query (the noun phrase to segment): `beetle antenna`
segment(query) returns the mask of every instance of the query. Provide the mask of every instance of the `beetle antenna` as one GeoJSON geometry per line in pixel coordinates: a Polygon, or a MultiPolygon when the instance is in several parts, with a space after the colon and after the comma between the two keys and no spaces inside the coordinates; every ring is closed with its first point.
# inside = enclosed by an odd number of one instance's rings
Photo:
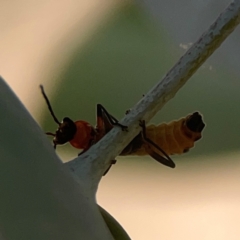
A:
{"type": "MultiPolygon", "coordinates": [[[[55,122],[59,125],[61,124],[55,115],[52,108],[49,100],[47,96],[44,91],[43,85],[40,85],[41,93],[42,93],[45,100],[47,104],[49,110],[55,122]]],[[[46,133],[49,135],[52,135],[50,134],[46,133]]]]}

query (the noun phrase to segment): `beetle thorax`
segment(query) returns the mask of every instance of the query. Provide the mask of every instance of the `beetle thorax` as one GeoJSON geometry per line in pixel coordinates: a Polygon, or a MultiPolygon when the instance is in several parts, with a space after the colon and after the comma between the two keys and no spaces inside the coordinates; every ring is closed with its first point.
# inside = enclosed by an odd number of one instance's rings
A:
{"type": "Polygon", "coordinates": [[[76,121],[75,124],[77,128],[77,130],[75,134],[73,139],[69,141],[72,146],[76,148],[85,150],[86,151],[89,147],[95,143],[96,137],[96,132],[94,128],[89,123],[85,121],[79,120],[80,121],[76,121]]]}

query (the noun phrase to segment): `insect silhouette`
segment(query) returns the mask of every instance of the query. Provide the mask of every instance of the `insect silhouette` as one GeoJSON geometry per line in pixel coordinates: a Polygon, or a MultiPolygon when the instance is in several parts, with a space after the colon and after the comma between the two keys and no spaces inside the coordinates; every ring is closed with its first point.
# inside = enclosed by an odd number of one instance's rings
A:
{"type": "MultiPolygon", "coordinates": [[[[197,111],[196,113],[191,114],[184,118],[171,122],[167,124],[165,123],[158,125],[152,125],[146,126],[144,120],[139,122],[143,130],[130,142],[120,154],[121,155],[137,155],[141,156],[145,155],[149,155],[159,162],[169,167],[174,168],[175,164],[169,155],[184,153],[194,146],[194,142],[201,138],[201,133],[205,125],[203,122],[202,117],[197,111]]],[[[120,127],[123,131],[127,131],[127,126],[121,125],[116,118],[109,114],[105,108],[101,104],[97,104],[97,122],[96,127],[91,126],[88,122],[82,120],[74,121],[67,117],[63,118],[62,122],[59,121],[55,115],[42,85],[40,85],[41,91],[51,114],[54,120],[58,125],[58,128],[55,133],[48,132],[45,134],[53,136],[53,144],[55,149],[58,144],[59,146],[68,142],[74,147],[83,151],[80,154],[87,151],[90,147],[96,143],[115,126],[120,127]]],[[[104,174],[105,175],[111,167],[111,164],[104,174]]],[[[112,160],[113,165],[117,160],[112,160]]]]}

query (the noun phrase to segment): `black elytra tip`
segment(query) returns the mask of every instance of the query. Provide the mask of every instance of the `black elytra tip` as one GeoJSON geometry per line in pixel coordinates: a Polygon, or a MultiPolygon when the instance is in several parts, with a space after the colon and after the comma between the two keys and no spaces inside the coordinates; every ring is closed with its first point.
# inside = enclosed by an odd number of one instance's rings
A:
{"type": "Polygon", "coordinates": [[[205,125],[203,121],[202,116],[197,112],[195,112],[187,119],[186,124],[189,129],[194,132],[201,132],[205,126],[205,125]]]}

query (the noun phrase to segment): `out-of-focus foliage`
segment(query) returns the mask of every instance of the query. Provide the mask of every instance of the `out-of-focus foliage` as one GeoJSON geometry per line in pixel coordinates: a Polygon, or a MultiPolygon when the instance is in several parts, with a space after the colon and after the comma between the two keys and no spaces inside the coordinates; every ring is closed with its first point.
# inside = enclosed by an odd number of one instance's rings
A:
{"type": "MultiPolygon", "coordinates": [[[[130,108],[158,81],[162,78],[184,52],[179,46],[173,46],[173,42],[164,27],[159,24],[142,8],[137,5],[127,4],[114,13],[104,27],[96,32],[83,48],[77,49],[71,60],[59,75],[59,85],[55,87],[55,95],[50,97],[54,109],[58,118],[68,116],[75,120],[83,119],[95,125],[95,109],[96,103],[102,103],[116,118],[122,118],[126,110],[130,108]]],[[[226,66],[216,69],[205,63],[192,78],[153,120],[154,124],[165,120],[169,121],[185,116],[190,112],[199,111],[203,114],[207,126],[203,133],[203,139],[196,144],[196,149],[191,150],[191,154],[200,154],[215,153],[222,151],[238,150],[239,146],[240,136],[238,129],[240,129],[239,123],[240,111],[237,111],[240,98],[238,91],[240,84],[236,76],[229,71],[226,66]]],[[[44,129],[53,131],[56,127],[46,108],[46,113],[44,129]]]]}

